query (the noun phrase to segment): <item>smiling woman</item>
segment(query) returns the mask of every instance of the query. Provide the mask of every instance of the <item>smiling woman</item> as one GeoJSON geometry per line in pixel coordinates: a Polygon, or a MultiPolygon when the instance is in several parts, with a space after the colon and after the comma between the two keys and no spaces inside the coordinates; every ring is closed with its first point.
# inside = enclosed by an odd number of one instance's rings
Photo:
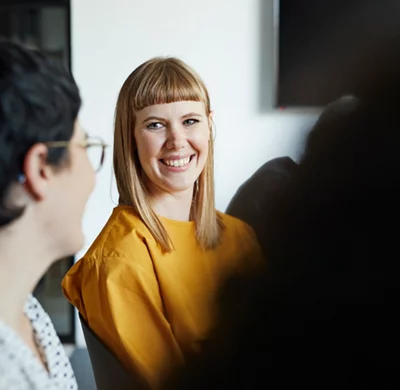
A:
{"type": "Polygon", "coordinates": [[[180,198],[184,194],[187,201],[187,208],[178,207],[174,210],[170,208],[171,203],[155,202],[153,209],[158,214],[181,220],[189,220],[190,206],[193,196],[193,185],[201,175],[208,157],[208,146],[210,138],[211,115],[206,112],[204,103],[193,101],[180,101],[167,104],[158,104],[146,107],[136,113],[137,121],[134,132],[140,164],[145,174],[146,188],[151,196],[163,192],[167,194],[180,193],[180,198]]]}
{"type": "Polygon", "coordinates": [[[76,306],[89,325],[130,371],[143,380],[144,386],[157,389],[166,376],[192,354],[200,352],[202,345],[209,337],[215,323],[214,301],[216,293],[227,275],[245,273],[262,266],[261,253],[251,228],[241,221],[216,211],[214,198],[212,112],[207,89],[197,74],[183,62],[174,58],[154,58],[141,65],[127,78],[120,92],[116,109],[114,141],[114,168],[120,199],[109,220],[85,256],[72,268],[63,281],[64,293],[72,304],[76,306]]]}

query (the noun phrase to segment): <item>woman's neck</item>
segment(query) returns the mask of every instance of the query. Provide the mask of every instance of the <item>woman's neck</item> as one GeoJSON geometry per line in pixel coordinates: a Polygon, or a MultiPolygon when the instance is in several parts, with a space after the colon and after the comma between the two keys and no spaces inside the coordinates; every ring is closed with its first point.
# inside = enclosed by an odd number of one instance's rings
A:
{"type": "Polygon", "coordinates": [[[152,194],[152,200],[151,204],[153,209],[156,214],[170,219],[181,221],[189,221],[191,212],[193,196],[193,189],[189,189],[178,193],[173,193],[159,192],[152,194]]]}
{"type": "Polygon", "coordinates": [[[18,229],[10,230],[0,230],[0,246],[1,250],[0,257],[0,319],[19,333],[24,316],[23,311],[24,305],[27,299],[46,270],[51,263],[51,255],[45,247],[40,245],[41,239],[31,229],[25,230],[19,226],[18,229]]]}
{"type": "MultiPolygon", "coordinates": [[[[35,265],[35,257],[28,254],[23,258],[19,257],[18,251],[14,251],[16,256],[6,258],[2,253],[0,260],[0,319],[17,333],[26,345],[34,354],[45,370],[48,370],[46,363],[43,359],[34,340],[33,328],[31,323],[24,311],[24,307],[28,297],[32,292],[45,269],[40,270],[29,266],[30,261],[35,265]]],[[[0,246],[2,243],[2,239],[0,239],[0,246]]]]}

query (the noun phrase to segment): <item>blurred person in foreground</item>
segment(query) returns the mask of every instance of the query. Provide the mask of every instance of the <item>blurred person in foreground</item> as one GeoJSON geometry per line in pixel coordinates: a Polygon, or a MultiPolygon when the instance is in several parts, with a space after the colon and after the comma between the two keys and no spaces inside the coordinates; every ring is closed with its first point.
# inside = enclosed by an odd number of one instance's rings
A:
{"type": "MultiPolygon", "coordinates": [[[[278,203],[279,206],[280,195],[285,189],[298,166],[298,164],[288,156],[281,156],[268,161],[255,171],[238,189],[232,198],[226,210],[226,213],[240,219],[250,225],[253,229],[262,247],[266,244],[265,238],[270,233],[265,229],[268,227],[274,231],[274,224],[266,224],[266,221],[272,220],[278,203]]],[[[352,96],[346,95],[329,104],[323,111],[318,120],[318,127],[324,126],[324,122],[340,126],[342,120],[346,120],[347,113],[352,110],[357,100],[352,96]]]]}
{"type": "Polygon", "coordinates": [[[81,103],[78,89],[71,75],[60,66],[54,63],[38,52],[29,49],[1,38],[0,43],[0,390],[19,390],[76,389],[77,385],[71,366],[49,317],[31,293],[50,265],[56,260],[74,254],[84,245],[81,221],[86,202],[95,184],[95,170],[101,165],[104,155],[105,144],[100,141],[91,140],[83,130],[77,119],[81,103]],[[87,154],[88,147],[98,149],[100,155],[97,167],[92,166],[87,154]]]}
{"type": "Polygon", "coordinates": [[[268,235],[264,237],[269,270],[257,277],[231,279],[220,294],[220,320],[215,339],[201,357],[192,360],[186,369],[176,374],[166,385],[166,389],[251,389],[255,388],[284,389],[299,387],[318,389],[394,389],[400,387],[398,351],[400,344],[397,308],[399,300],[398,222],[400,218],[400,131],[399,116],[400,94],[400,58],[391,45],[389,53],[381,50],[379,63],[364,62],[361,84],[354,81],[356,100],[339,124],[336,120],[318,121],[310,134],[305,153],[284,194],[280,194],[274,216],[265,222],[268,235]]]}

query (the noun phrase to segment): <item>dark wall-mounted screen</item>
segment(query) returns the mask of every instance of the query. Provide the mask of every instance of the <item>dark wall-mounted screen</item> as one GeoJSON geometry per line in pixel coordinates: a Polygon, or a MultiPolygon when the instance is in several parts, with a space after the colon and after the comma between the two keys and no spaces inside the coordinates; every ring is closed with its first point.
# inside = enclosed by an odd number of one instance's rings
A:
{"type": "Polygon", "coordinates": [[[362,68],[364,61],[379,61],[378,57],[373,59],[373,51],[383,40],[400,30],[400,0],[280,0],[278,4],[279,10],[278,23],[277,94],[276,98],[277,106],[286,107],[324,106],[329,102],[346,94],[352,94],[352,80],[362,68]],[[372,58],[368,57],[370,51],[372,58]]]}

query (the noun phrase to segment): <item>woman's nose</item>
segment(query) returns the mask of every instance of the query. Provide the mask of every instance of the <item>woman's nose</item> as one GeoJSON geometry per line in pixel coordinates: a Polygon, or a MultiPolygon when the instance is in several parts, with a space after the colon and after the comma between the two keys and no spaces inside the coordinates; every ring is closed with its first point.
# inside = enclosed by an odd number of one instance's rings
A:
{"type": "Polygon", "coordinates": [[[167,149],[180,149],[184,147],[186,143],[187,142],[185,129],[184,129],[180,126],[174,126],[170,128],[168,132],[168,136],[166,144],[167,149]]]}

